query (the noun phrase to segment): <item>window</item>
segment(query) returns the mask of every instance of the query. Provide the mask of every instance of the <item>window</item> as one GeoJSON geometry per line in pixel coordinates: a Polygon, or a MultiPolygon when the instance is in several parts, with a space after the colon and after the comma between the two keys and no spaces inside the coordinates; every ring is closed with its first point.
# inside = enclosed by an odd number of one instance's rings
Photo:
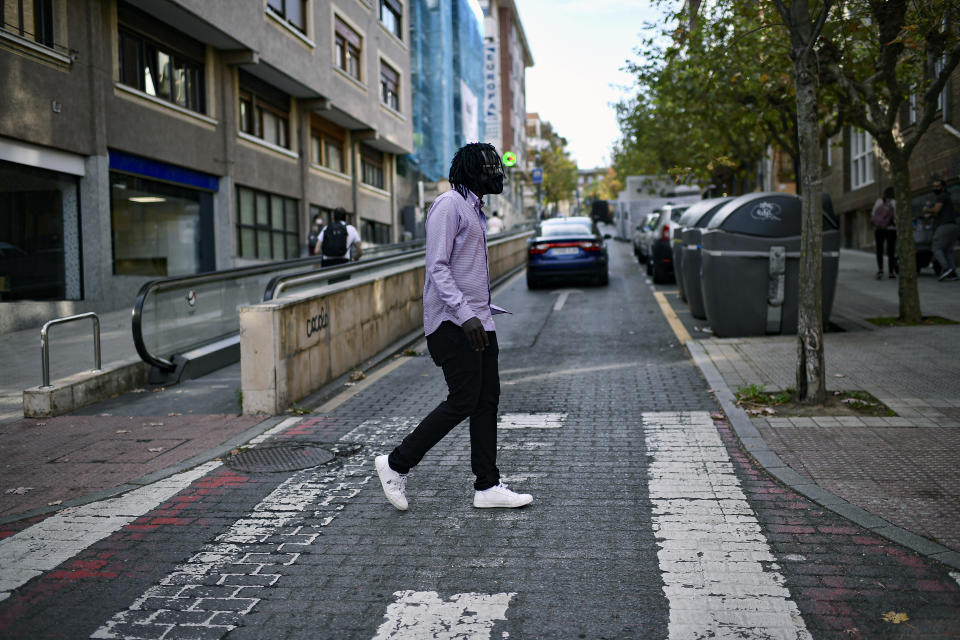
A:
{"type": "Polygon", "coordinates": [[[394,110],[399,112],[399,74],[395,70],[385,63],[381,61],[380,79],[381,89],[381,99],[382,103],[394,110]]]}
{"type": "Polygon", "coordinates": [[[872,136],[868,132],[851,127],[850,134],[850,186],[851,190],[859,188],[874,182],[874,157],[872,136]]]}
{"type": "Polygon", "coordinates": [[[204,224],[212,224],[212,197],[210,193],[120,173],[110,172],[111,200],[111,226],[113,245],[113,272],[118,275],[169,276],[193,274],[212,269],[214,265],[212,236],[203,231],[204,224]]]}
{"type": "Polygon", "coordinates": [[[335,62],[336,66],[357,80],[361,80],[360,61],[362,46],[362,40],[358,33],[337,17],[335,21],[335,62]]]}
{"type": "Polygon", "coordinates": [[[306,0],[268,0],[267,4],[270,10],[277,16],[302,33],[306,33],[306,0]]]}
{"type": "Polygon", "coordinates": [[[402,40],[402,6],[398,0],[380,0],[380,20],[387,30],[402,40]]]}
{"type": "Polygon", "coordinates": [[[343,159],[344,155],[344,148],[345,130],[327,121],[314,117],[311,124],[311,162],[343,174],[345,170],[343,159]]]}
{"type": "MultiPolygon", "coordinates": [[[[944,88],[939,94],[937,98],[937,103],[936,110],[941,111],[945,110],[946,102],[946,91],[944,88]]],[[[934,64],[934,72],[936,78],[942,72],[944,65],[944,58],[942,57],[936,60],[934,64]]]]}
{"type": "Polygon", "coordinates": [[[363,183],[381,189],[385,189],[383,166],[383,153],[366,146],[361,146],[361,152],[362,174],[361,179],[363,183]]]}
{"type": "Polygon", "coordinates": [[[55,48],[54,35],[54,0],[2,0],[2,10],[3,29],[40,44],[51,48],[55,48]]]}
{"type": "Polygon", "coordinates": [[[240,131],[280,147],[289,148],[290,144],[289,131],[289,100],[286,95],[259,81],[242,71],[239,96],[240,102],[240,131]]]}
{"type": "Polygon", "coordinates": [[[205,109],[204,90],[204,74],[202,62],[188,58],[174,51],[170,47],[156,43],[125,29],[119,31],[119,52],[120,82],[150,95],[191,110],[203,113],[205,109]]]}
{"type": "Polygon", "coordinates": [[[825,142],[825,167],[832,167],[832,148],[831,139],[828,137],[825,142]]]}
{"type": "Polygon", "coordinates": [[[361,237],[363,241],[373,244],[386,244],[390,243],[390,225],[380,223],[365,219],[361,219],[361,237]]]}
{"type": "Polygon", "coordinates": [[[237,187],[238,213],[238,253],[240,257],[278,260],[299,257],[299,246],[298,204],[296,200],[243,187],[237,187]]]}

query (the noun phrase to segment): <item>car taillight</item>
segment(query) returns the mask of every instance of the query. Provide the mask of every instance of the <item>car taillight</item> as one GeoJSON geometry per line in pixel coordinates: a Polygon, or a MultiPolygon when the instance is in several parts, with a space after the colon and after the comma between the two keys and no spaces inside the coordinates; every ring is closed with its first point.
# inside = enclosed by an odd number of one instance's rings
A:
{"type": "Polygon", "coordinates": [[[581,242],[579,245],[583,250],[588,251],[599,251],[601,247],[600,247],[599,243],[593,242],[581,242]]]}
{"type": "Polygon", "coordinates": [[[662,231],[661,240],[665,242],[670,242],[670,229],[669,225],[664,225],[662,231]]]}
{"type": "Polygon", "coordinates": [[[551,245],[547,244],[541,245],[531,245],[529,252],[532,255],[537,255],[545,253],[549,249],[551,245]]]}

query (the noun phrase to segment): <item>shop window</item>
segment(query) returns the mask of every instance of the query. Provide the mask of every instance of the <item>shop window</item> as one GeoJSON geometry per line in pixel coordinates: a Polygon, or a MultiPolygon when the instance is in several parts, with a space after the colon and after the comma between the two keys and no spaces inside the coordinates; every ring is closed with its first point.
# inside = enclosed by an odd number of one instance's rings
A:
{"type": "Polygon", "coordinates": [[[363,241],[373,244],[390,244],[390,225],[385,224],[365,219],[361,219],[361,237],[363,241]]]}
{"type": "Polygon", "coordinates": [[[261,139],[271,144],[285,148],[290,148],[289,123],[289,97],[242,72],[239,99],[240,120],[239,127],[242,132],[261,139]]]}
{"type": "Polygon", "coordinates": [[[380,78],[381,90],[381,99],[382,103],[394,110],[399,111],[399,73],[381,60],[380,78]]]}
{"type": "Polygon", "coordinates": [[[402,17],[403,13],[401,3],[397,0],[380,0],[380,20],[388,31],[402,40],[402,17]]]}
{"type": "Polygon", "coordinates": [[[302,33],[306,33],[306,21],[307,11],[306,0],[268,0],[267,5],[274,14],[302,33]]]}
{"type": "Polygon", "coordinates": [[[862,129],[850,128],[850,189],[854,190],[873,183],[874,179],[874,156],[872,135],[862,129]]]}
{"type": "Polygon", "coordinates": [[[385,189],[383,153],[365,146],[361,146],[361,153],[362,175],[361,178],[362,182],[379,189],[385,189]]]}
{"type": "Polygon", "coordinates": [[[360,63],[362,48],[362,39],[358,33],[339,18],[335,17],[335,65],[358,81],[362,80],[360,63]]]}
{"type": "Polygon", "coordinates": [[[135,176],[111,172],[111,223],[113,246],[113,273],[119,275],[136,275],[156,277],[195,274],[214,268],[212,229],[212,197],[210,193],[135,176]]]}
{"type": "Polygon", "coordinates": [[[299,257],[299,242],[298,205],[296,200],[244,187],[237,187],[238,212],[237,216],[238,246],[239,257],[250,258],[280,260],[299,257]]]}
{"type": "Polygon", "coordinates": [[[78,299],[82,298],[77,182],[75,177],[7,162],[0,161],[0,301],[78,299]]]}
{"type": "Polygon", "coordinates": [[[131,31],[121,28],[119,32],[119,54],[120,82],[150,95],[200,113],[205,112],[204,69],[201,61],[189,58],[167,46],[150,40],[131,31]]]}

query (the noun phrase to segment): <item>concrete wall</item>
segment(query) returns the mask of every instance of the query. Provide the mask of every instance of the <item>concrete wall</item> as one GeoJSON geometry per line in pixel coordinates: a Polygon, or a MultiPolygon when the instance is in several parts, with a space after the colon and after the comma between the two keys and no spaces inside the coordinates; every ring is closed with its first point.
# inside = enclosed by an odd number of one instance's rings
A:
{"type": "MultiPolygon", "coordinates": [[[[324,294],[298,299],[257,304],[240,308],[241,356],[241,383],[244,413],[281,414],[292,404],[321,388],[332,380],[365,362],[401,338],[421,327],[423,319],[422,296],[425,269],[422,263],[403,266],[341,285],[324,294]]],[[[492,243],[489,249],[490,278],[495,279],[525,263],[527,232],[492,243]]]]}

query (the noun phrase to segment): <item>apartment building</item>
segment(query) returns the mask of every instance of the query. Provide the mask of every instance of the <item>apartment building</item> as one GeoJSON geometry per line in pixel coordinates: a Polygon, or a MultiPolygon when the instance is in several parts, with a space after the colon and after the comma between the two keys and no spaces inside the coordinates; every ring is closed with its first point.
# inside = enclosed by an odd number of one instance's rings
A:
{"type": "MultiPolygon", "coordinates": [[[[870,134],[855,127],[845,127],[840,134],[830,139],[825,147],[823,159],[823,189],[830,194],[841,224],[845,245],[849,248],[873,248],[874,236],[870,216],[873,205],[885,188],[892,185],[890,174],[870,134]]],[[[912,154],[910,162],[910,186],[912,195],[909,205],[915,217],[921,215],[923,204],[932,199],[932,183],[935,178],[944,179],[955,204],[960,206],[960,67],[951,76],[940,97],[935,120],[923,136],[912,154]]],[[[901,114],[901,126],[907,129],[916,122],[916,113],[908,104],[901,114]]]]}
{"type": "Polygon", "coordinates": [[[491,143],[502,153],[511,152],[517,157],[516,165],[508,170],[509,180],[502,195],[488,197],[487,210],[498,211],[508,227],[524,220],[524,172],[526,147],[526,106],[525,79],[526,69],[534,64],[518,12],[515,0],[479,0],[485,19],[484,58],[484,84],[481,110],[484,127],[484,141],[491,143]]]}
{"type": "Polygon", "coordinates": [[[71,312],[114,309],[130,305],[146,280],[304,256],[310,220],[337,207],[346,208],[366,243],[385,243],[400,238],[396,189],[397,158],[413,150],[407,0],[2,0],[0,74],[6,81],[0,96],[0,331],[7,331],[71,312]]]}

